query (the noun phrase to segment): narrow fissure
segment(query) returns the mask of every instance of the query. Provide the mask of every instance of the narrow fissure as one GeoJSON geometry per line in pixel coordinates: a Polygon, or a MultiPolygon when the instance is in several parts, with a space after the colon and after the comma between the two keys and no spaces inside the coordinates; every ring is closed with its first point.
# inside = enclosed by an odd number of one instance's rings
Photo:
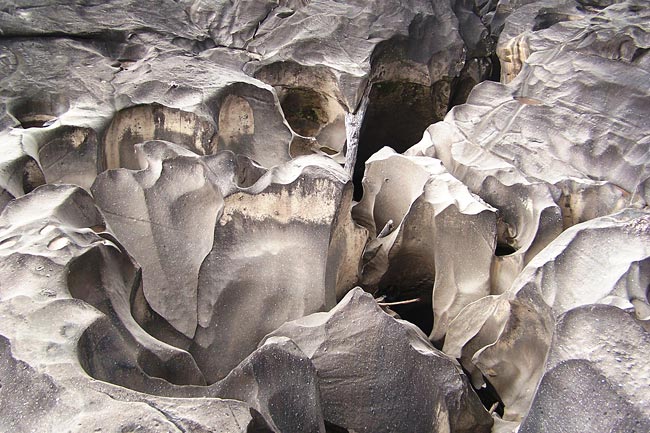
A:
{"type": "Polygon", "coordinates": [[[369,94],[369,105],[361,126],[359,144],[353,177],[354,187],[354,200],[360,200],[363,194],[362,185],[365,163],[372,155],[385,146],[393,148],[396,152],[401,153],[420,141],[426,128],[440,119],[437,115],[435,88],[413,83],[388,81],[373,84],[369,94]]]}

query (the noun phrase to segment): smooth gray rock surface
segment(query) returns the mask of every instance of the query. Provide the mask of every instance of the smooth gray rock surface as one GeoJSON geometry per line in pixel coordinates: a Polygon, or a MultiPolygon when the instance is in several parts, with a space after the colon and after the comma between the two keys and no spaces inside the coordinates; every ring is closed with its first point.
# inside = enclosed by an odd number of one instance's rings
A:
{"type": "Polygon", "coordinates": [[[208,366],[210,382],[221,378],[253,349],[264,336],[283,323],[313,312],[326,310],[336,305],[337,285],[356,279],[356,266],[351,269],[355,273],[352,277],[344,275],[349,266],[359,262],[365,231],[356,225],[344,211],[349,209],[353,193],[350,180],[341,167],[326,157],[316,156],[303,156],[268,171],[252,187],[233,190],[224,199],[223,212],[218,219],[214,231],[213,248],[201,265],[198,284],[198,327],[191,350],[200,364],[208,366]],[[337,235],[346,225],[351,225],[352,238],[337,235]],[[216,350],[222,358],[218,362],[214,356],[216,350]],[[349,258],[340,251],[352,252],[349,258]]]}
{"type": "Polygon", "coordinates": [[[204,377],[190,353],[154,338],[139,325],[147,314],[147,304],[138,294],[141,275],[139,269],[106,227],[105,221],[89,195],[78,187],[46,185],[10,204],[0,216],[0,272],[6,282],[0,288],[3,315],[0,324],[3,377],[0,381],[0,395],[6,398],[24,385],[27,392],[22,399],[3,406],[3,422],[17,431],[30,431],[29,417],[42,428],[56,430],[65,425],[66,407],[82,400],[78,418],[70,420],[71,431],[85,431],[89,426],[119,430],[132,424],[148,431],[233,431],[324,431],[316,372],[311,362],[293,343],[279,341],[266,343],[240,363],[224,380],[207,387],[204,377]],[[142,408],[132,411],[120,407],[119,401],[125,404],[142,403],[142,408]],[[101,409],[102,401],[118,401],[113,406],[101,409]],[[21,284],[8,284],[13,275],[21,284]]]}
{"type": "Polygon", "coordinates": [[[639,317],[646,320],[649,303],[647,290],[648,284],[645,268],[648,257],[650,214],[646,211],[628,209],[613,215],[603,217],[573,226],[555,239],[530,262],[519,275],[509,290],[500,296],[485,297],[466,307],[450,325],[444,348],[445,352],[460,359],[465,368],[470,371],[475,385],[481,385],[481,373],[495,387],[505,406],[505,416],[512,420],[525,415],[543,373],[543,368],[553,335],[554,318],[575,308],[585,305],[600,303],[634,310],[639,317]]]}
{"type": "Polygon", "coordinates": [[[491,264],[496,245],[496,210],[474,195],[445,169],[440,160],[422,156],[410,157],[397,154],[389,148],[385,148],[372,156],[366,163],[363,200],[353,209],[353,214],[373,235],[366,248],[361,281],[371,290],[395,300],[419,297],[423,303],[433,305],[434,328],[431,335],[432,340],[440,340],[445,336],[447,325],[464,306],[491,293],[491,264]],[[469,268],[474,270],[470,273],[465,270],[469,268]]]}
{"type": "Polygon", "coordinates": [[[0,365],[2,369],[0,394],[3,400],[1,421],[2,429],[8,431],[91,431],[97,429],[116,431],[139,429],[164,432],[203,431],[244,432],[248,428],[268,431],[261,415],[242,402],[212,398],[199,400],[158,397],[153,395],[168,392],[174,388],[168,381],[154,378],[144,371],[143,366],[149,365],[151,374],[162,373],[171,380],[198,381],[202,376],[188,353],[160,342],[142,330],[131,315],[128,302],[136,275],[133,262],[105,229],[103,218],[86,192],[77,187],[46,185],[8,205],[0,216],[1,259],[0,268],[3,283],[0,287],[0,365]],[[107,382],[127,385],[137,392],[107,382]]]}
{"type": "MultiPolygon", "coordinates": [[[[303,156],[267,171],[246,158],[225,150],[211,156],[201,157],[184,148],[166,142],[156,141],[137,146],[137,155],[144,169],[137,171],[125,169],[110,170],[99,175],[92,188],[95,199],[111,227],[143,268],[143,297],[159,317],[176,331],[166,334],[159,332],[159,337],[192,353],[210,384],[222,378],[254,349],[261,338],[286,321],[334,307],[338,293],[344,293],[356,279],[361,250],[365,244],[366,231],[352,221],[349,214],[352,193],[349,178],[337,164],[323,156],[303,156]],[[249,320],[250,313],[259,319],[249,320]]],[[[152,321],[150,329],[158,326],[152,321]]]]}

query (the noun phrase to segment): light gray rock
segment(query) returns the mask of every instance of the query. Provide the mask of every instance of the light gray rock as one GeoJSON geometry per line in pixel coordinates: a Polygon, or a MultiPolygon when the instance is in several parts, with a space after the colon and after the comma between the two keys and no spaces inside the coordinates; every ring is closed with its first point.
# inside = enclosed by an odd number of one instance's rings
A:
{"type": "Polygon", "coordinates": [[[646,318],[648,313],[647,277],[643,274],[648,258],[648,222],[650,217],[647,211],[627,209],[617,214],[592,220],[569,228],[537,255],[522,271],[509,290],[500,296],[483,298],[467,306],[450,324],[444,347],[444,352],[461,359],[464,367],[471,372],[474,385],[480,386],[482,374],[496,389],[505,406],[504,420],[516,420],[526,414],[543,373],[544,363],[550,346],[556,316],[580,306],[597,303],[610,304],[622,308],[635,309],[639,318],[646,318]]]}
{"type": "Polygon", "coordinates": [[[149,2],[138,2],[130,0],[119,0],[107,2],[68,3],[62,4],[44,4],[40,2],[28,0],[15,4],[6,4],[0,14],[0,26],[3,30],[3,35],[17,37],[58,36],[64,34],[92,39],[117,40],[131,36],[150,33],[159,33],[171,38],[175,37],[187,39],[205,39],[206,35],[188,19],[185,13],[187,3],[165,0],[157,3],[155,9],[149,2]],[[124,11],[130,11],[125,17],[124,11]]]}
{"type": "Polygon", "coordinates": [[[577,225],[566,231],[530,262],[526,268],[518,277],[513,287],[533,284],[538,287],[546,303],[552,307],[556,316],[582,305],[597,303],[606,303],[625,308],[636,309],[639,319],[648,319],[649,308],[646,290],[650,282],[644,271],[647,267],[650,257],[650,216],[647,212],[627,209],[619,213],[596,219],[577,225]]]}
{"type": "Polygon", "coordinates": [[[441,160],[445,168],[471,191],[497,210],[497,248],[492,267],[492,291],[496,294],[506,291],[523,268],[532,258],[562,231],[562,218],[560,209],[554,200],[552,187],[545,183],[528,178],[510,162],[492,153],[467,139],[465,133],[457,129],[456,112],[452,110],[445,121],[433,125],[427,129],[421,141],[406,152],[407,155],[436,157],[441,160]]]}
{"type": "Polygon", "coordinates": [[[233,400],[157,397],[151,394],[171,393],[175,387],[165,380],[152,377],[143,370],[147,368],[152,374],[164,372],[166,377],[189,380],[192,370],[202,377],[188,353],[153,339],[140,328],[131,315],[129,302],[137,275],[133,262],[104,228],[103,218],[86,192],[77,187],[46,185],[25,196],[11,202],[0,215],[0,271],[2,278],[0,289],[0,352],[2,411],[0,426],[6,431],[91,431],[97,429],[120,431],[135,429],[166,432],[197,431],[244,432],[248,428],[269,431],[262,417],[247,404],[233,400]],[[102,380],[127,385],[141,393],[107,383],[102,380]]]}
{"type": "Polygon", "coordinates": [[[261,338],[285,321],[330,308],[357,280],[361,254],[366,238],[366,231],[354,223],[350,216],[352,187],[341,167],[326,157],[304,156],[268,171],[245,158],[226,151],[202,158],[186,149],[166,142],[154,141],[136,147],[143,170],[111,169],[98,177],[92,191],[109,224],[143,269],[143,295],[146,303],[176,331],[169,333],[153,331],[157,326],[153,320],[148,327],[159,337],[191,352],[210,383],[222,378],[254,349],[261,338]],[[258,319],[252,322],[248,317],[254,310],[258,319]]]}
{"type": "MultiPolygon", "coordinates": [[[[531,56],[523,58],[526,66],[512,73],[517,77],[511,84],[512,96],[524,105],[516,111],[517,120],[509,126],[522,151],[517,151],[522,170],[531,176],[556,184],[563,178],[576,178],[589,189],[605,189],[573,200],[585,202],[584,208],[591,208],[590,197],[596,203],[606,201],[615,209],[619,202],[633,203],[637,200],[646,201],[645,184],[650,173],[647,167],[647,126],[642,119],[648,110],[647,88],[643,86],[650,69],[643,55],[650,42],[647,11],[639,2],[628,1],[601,9],[590,9],[562,18],[562,9],[541,9],[535,19],[558,13],[557,24],[515,31],[501,39],[520,38],[531,56]],[[610,190],[614,187],[622,189],[617,202],[610,190]],[[534,151],[536,162],[530,160],[534,151]],[[525,125],[536,125],[531,130],[525,125]]],[[[503,156],[506,140],[491,144],[490,149],[503,156]]],[[[514,103],[506,104],[491,116],[497,117],[503,109],[514,113],[514,103]]]]}
{"type": "Polygon", "coordinates": [[[124,169],[106,171],[99,176],[93,185],[92,192],[98,205],[106,217],[110,227],[143,268],[143,294],[149,305],[180,333],[189,339],[193,339],[197,326],[197,297],[198,273],[204,259],[213,247],[212,239],[216,221],[223,208],[223,197],[207,167],[199,161],[197,155],[181,147],[161,142],[149,142],[142,148],[143,170],[135,171],[124,169]],[[163,159],[151,154],[157,150],[162,153],[166,150],[172,154],[163,159]]]}
{"type": "Polygon", "coordinates": [[[140,142],[157,139],[170,141],[183,146],[201,155],[208,155],[220,150],[229,150],[248,157],[268,168],[288,161],[292,133],[281,113],[280,104],[272,88],[246,75],[240,71],[221,66],[219,59],[191,56],[180,48],[161,52],[151,51],[127,66],[115,77],[113,84],[116,90],[117,107],[120,111],[114,118],[106,133],[104,153],[106,168],[139,168],[132,162],[133,146],[140,142]]]}
{"type": "Polygon", "coordinates": [[[331,307],[359,282],[396,299],[419,298],[426,320],[435,321],[429,338],[459,360],[475,385],[487,406],[498,400],[493,432],[513,431],[523,417],[522,431],[648,430],[647,395],[642,355],[648,316],[648,213],[650,176],[648,147],[649,13],[644,0],[514,0],[396,1],[273,0],[238,2],[200,0],[48,2],[24,1],[0,6],[0,235],[0,431],[340,431],[487,431],[491,423],[454,361],[434,350],[413,326],[387,318],[369,297],[353,291],[334,312],[299,318],[331,307]],[[503,83],[478,83],[495,74],[499,59],[503,83]],[[600,416],[600,408],[623,413],[622,418],[600,416]],[[293,320],[264,341],[258,341],[288,320],[293,320]],[[368,160],[364,192],[361,196],[363,165],[368,160]]]}
{"type": "Polygon", "coordinates": [[[466,305],[491,293],[491,264],[496,245],[496,211],[473,194],[444,168],[440,160],[427,157],[410,157],[397,154],[391,149],[385,148],[367,160],[364,181],[364,197],[354,209],[354,215],[373,235],[364,252],[362,282],[379,293],[388,295],[393,300],[420,297],[422,302],[428,305],[431,298],[434,326],[431,336],[432,340],[442,340],[448,323],[466,305]],[[465,270],[469,268],[474,269],[470,274],[465,270]]]}
{"type": "MultiPolygon", "coordinates": [[[[646,254],[644,229],[646,215],[629,210],[611,217],[604,216],[629,206],[644,207],[647,172],[646,122],[634,116],[648,112],[646,90],[638,87],[648,70],[638,58],[632,59],[628,52],[645,46],[645,25],[640,22],[628,48],[622,51],[613,34],[626,34],[638,19],[636,1],[600,9],[583,9],[577,16],[562,15],[568,6],[540,9],[541,3],[532,4],[512,16],[501,38],[516,34],[526,35],[508,44],[523,51],[530,46],[532,53],[520,57],[522,71],[507,85],[484,83],[474,89],[467,104],[453,109],[443,122],[429,128],[422,142],[408,153],[435,156],[444,161],[446,167],[486,201],[502,211],[507,208],[488,193],[473,189],[475,175],[486,169],[500,171],[497,179],[517,174],[519,178],[547,189],[546,202],[555,201],[562,213],[562,229],[586,221],[566,231],[551,243],[552,234],[539,246],[549,245],[545,249],[535,248],[519,264],[510,262],[519,252],[495,260],[494,276],[503,296],[485,298],[467,307],[450,327],[445,344],[445,352],[461,357],[464,366],[471,372],[475,386],[483,381],[475,367],[494,385],[505,406],[504,420],[516,420],[525,414],[543,372],[543,359],[549,348],[554,317],[577,306],[599,302],[634,309],[639,318],[647,317],[646,281],[642,276],[646,254]],[[615,251],[618,242],[625,254],[616,265],[608,261],[612,254],[606,243],[611,243],[615,251]],[[620,108],[631,114],[622,119],[618,114],[620,108]],[[522,20],[533,12],[537,22],[522,20]]],[[[557,210],[552,225],[557,234],[557,210]]],[[[529,208],[540,207],[526,198],[529,208]]]]}
{"type": "Polygon", "coordinates": [[[444,431],[467,432],[489,432],[492,421],[455,361],[432,347],[420,330],[410,323],[394,319],[383,312],[370,295],[356,287],[329,313],[318,313],[283,325],[267,337],[268,342],[283,336],[289,338],[312,360],[320,379],[321,401],[325,420],[335,425],[360,432],[437,432],[444,431]]]}
{"type": "Polygon", "coordinates": [[[511,16],[512,28],[502,35],[502,41],[521,30],[536,51],[528,57],[521,57],[522,70],[508,85],[486,82],[475,87],[464,105],[454,107],[442,122],[432,125],[426,132],[423,140],[406,153],[410,155],[427,155],[441,159],[448,170],[488,203],[501,211],[499,241],[506,255],[495,259],[493,277],[499,292],[506,290],[526,263],[563,230],[574,224],[618,211],[624,207],[645,207],[645,185],[650,174],[647,167],[647,124],[643,119],[649,110],[646,87],[648,70],[640,60],[620,51],[612,35],[629,33],[636,28],[628,51],[643,53],[647,32],[644,19],[636,14],[634,1],[602,9],[585,9],[575,17],[562,15],[565,7],[538,3],[529,4],[511,16]],[[535,12],[549,20],[548,25],[528,28],[516,21],[535,12]]]}
{"type": "MultiPolygon", "coordinates": [[[[12,140],[32,147],[29,152],[48,183],[74,183],[89,189],[98,173],[107,168],[138,168],[133,145],[144,141],[157,139],[170,140],[201,155],[228,149],[251,158],[268,167],[288,161],[293,134],[283,116],[278,98],[272,88],[234,68],[220,65],[220,59],[230,60],[230,53],[212,52],[212,56],[194,56],[164,39],[133,38],[128,41],[56,37],[42,39],[8,38],[0,41],[5,60],[0,66],[5,73],[0,82],[3,100],[0,124],[12,140]],[[149,44],[157,44],[160,49],[153,49],[149,44]]],[[[50,7],[37,8],[40,13],[50,7]]]]}
{"type": "Polygon", "coordinates": [[[3,406],[3,426],[13,426],[13,431],[29,431],[32,421],[44,431],[57,431],[68,422],[72,431],[84,431],[88,428],[125,428],[129,425],[155,431],[280,431],[324,431],[316,372],[310,360],[291,343],[281,341],[269,342],[254,352],[219,383],[206,387],[204,377],[188,352],[155,339],[139,326],[147,302],[137,293],[141,275],[138,268],[105,226],[105,221],[87,193],[78,187],[46,185],[9,204],[0,217],[0,272],[6,282],[0,286],[2,319],[0,325],[1,366],[4,379],[0,379],[0,395],[7,398],[24,386],[23,398],[3,406]],[[77,401],[79,415],[68,421],[67,408],[77,401]],[[141,405],[139,409],[125,410],[120,403],[141,405]],[[115,402],[102,410],[105,400],[115,402]]]}
{"type": "Polygon", "coordinates": [[[234,189],[224,197],[223,213],[218,217],[214,233],[213,248],[200,266],[198,288],[198,326],[191,351],[206,373],[209,381],[220,379],[255,348],[260,339],[287,320],[292,320],[313,312],[327,310],[335,305],[337,296],[350,289],[349,284],[357,279],[358,266],[367,232],[352,222],[349,212],[352,198],[352,186],[347,175],[340,166],[328,158],[320,156],[303,156],[268,171],[251,186],[234,189]],[[214,357],[214,351],[220,351],[220,360],[214,357]]]}
{"type": "Polygon", "coordinates": [[[628,313],[616,307],[601,305],[590,305],[576,308],[562,315],[557,324],[544,374],[530,411],[524,420],[519,431],[523,432],[546,431],[642,432],[650,429],[650,413],[648,409],[648,370],[646,359],[650,338],[646,329],[628,313]]]}
{"type": "Polygon", "coordinates": [[[1,115],[7,122],[6,127],[14,127],[5,132],[34,148],[31,153],[48,183],[74,183],[88,189],[98,172],[97,156],[101,146],[101,137],[103,129],[112,116],[112,96],[113,88],[110,83],[117,69],[108,55],[106,47],[92,41],[61,38],[36,39],[8,38],[0,41],[1,49],[6,56],[21,60],[7,66],[0,85],[6,105],[1,115]]]}

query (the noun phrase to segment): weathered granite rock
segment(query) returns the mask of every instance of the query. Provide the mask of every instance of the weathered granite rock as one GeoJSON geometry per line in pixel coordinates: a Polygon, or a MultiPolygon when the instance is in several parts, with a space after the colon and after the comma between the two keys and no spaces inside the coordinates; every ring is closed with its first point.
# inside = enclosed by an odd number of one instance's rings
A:
{"type": "Polygon", "coordinates": [[[419,329],[408,322],[394,319],[383,312],[370,295],[356,287],[329,313],[319,313],[285,324],[266,338],[272,341],[279,337],[288,337],[312,360],[320,379],[321,401],[325,420],[335,425],[360,432],[437,432],[444,431],[467,432],[489,432],[492,419],[482,406],[456,362],[431,346],[419,329]]]}
{"type": "Polygon", "coordinates": [[[71,431],[144,429],[148,431],[213,431],[216,426],[225,432],[239,432],[255,426],[267,432],[262,416],[242,402],[214,399],[184,399],[155,397],[150,394],[170,392],[175,387],[165,380],[153,378],[143,370],[153,373],[165,372],[167,378],[197,381],[202,376],[188,353],[153,339],[140,328],[131,315],[129,302],[137,280],[136,268],[130,258],[104,228],[105,224],[89,195],[78,187],[45,185],[7,205],[0,217],[0,271],[2,278],[0,289],[0,364],[2,369],[0,393],[3,399],[1,423],[4,431],[71,431]],[[139,390],[145,394],[93,379],[90,375],[139,390]]]}
{"type": "Polygon", "coordinates": [[[0,49],[7,56],[21,60],[6,66],[0,80],[0,87],[6,107],[0,115],[11,129],[10,134],[33,147],[32,155],[49,183],[74,183],[88,189],[98,172],[97,159],[103,129],[112,116],[112,96],[113,88],[110,83],[117,69],[99,42],[54,37],[45,39],[9,38],[0,40],[0,49]]]}
{"type": "MultiPolygon", "coordinates": [[[[648,31],[642,17],[637,16],[635,2],[626,5],[614,5],[602,10],[586,9],[580,12],[580,19],[560,16],[543,26],[528,29],[526,34],[536,48],[535,53],[521,60],[524,65],[517,77],[507,85],[485,82],[475,87],[466,104],[452,109],[443,122],[431,126],[420,143],[409,150],[406,154],[434,156],[442,160],[446,168],[483,199],[501,212],[499,242],[504,248],[505,256],[495,259],[494,279],[499,291],[506,290],[523,266],[563,229],[580,222],[612,213],[629,206],[644,207],[646,199],[645,185],[649,176],[647,152],[647,123],[643,119],[650,109],[645,84],[649,70],[637,62],[633,68],[628,56],[616,55],[614,32],[630,33],[635,27],[634,37],[629,40],[632,51],[644,52],[648,31]],[[611,113],[630,113],[622,117],[611,113]]],[[[512,22],[532,11],[549,14],[557,9],[542,9],[541,2],[523,6],[527,10],[512,15],[512,22]]],[[[501,38],[517,32],[508,30],[501,38]]]]}
{"type": "MultiPolygon", "coordinates": [[[[562,231],[562,216],[559,208],[553,199],[552,189],[548,184],[530,179],[508,161],[495,155],[470,141],[456,128],[457,123],[444,121],[433,125],[427,129],[421,142],[409,149],[406,154],[415,156],[420,155],[438,158],[442,161],[445,168],[485,202],[497,209],[497,249],[492,271],[492,290],[495,294],[502,293],[509,288],[513,281],[526,264],[542,249],[562,231]]],[[[447,119],[452,119],[455,114],[453,109],[447,119]]]]}
{"type": "Polygon", "coordinates": [[[562,315],[557,323],[545,371],[530,411],[522,423],[519,432],[556,431],[632,432],[647,431],[650,427],[650,412],[648,408],[648,381],[650,376],[646,359],[650,344],[650,337],[647,330],[627,312],[613,306],[590,305],[576,308],[562,315]]]}
{"type": "Polygon", "coordinates": [[[11,140],[30,145],[30,155],[41,169],[46,181],[52,183],[75,183],[89,190],[97,174],[107,168],[137,168],[133,146],[139,142],[156,139],[170,140],[195,152],[204,155],[227,149],[249,156],[267,167],[288,161],[293,134],[283,118],[280,105],[273,89],[235,69],[220,65],[221,61],[230,59],[228,53],[212,52],[210,56],[193,56],[165,40],[149,41],[135,38],[127,42],[89,38],[49,37],[45,39],[14,38],[0,40],[2,50],[11,61],[0,64],[5,74],[0,80],[3,103],[0,124],[3,128],[14,127],[10,131],[11,140]],[[152,49],[147,43],[159,42],[161,50],[152,49]]]}
{"type": "Polygon", "coordinates": [[[181,49],[160,52],[151,52],[126,67],[114,80],[119,112],[106,133],[105,144],[106,168],[139,168],[130,164],[134,144],[147,140],[160,139],[180,144],[201,155],[208,155],[220,150],[229,150],[248,157],[268,168],[290,160],[289,150],[292,134],[281,113],[278,99],[270,87],[236,70],[221,66],[218,58],[214,60],[190,55],[181,49]]]}
{"type": "Polygon", "coordinates": [[[275,431],[288,433],[298,431],[326,433],[320,400],[319,381],[315,367],[309,359],[292,341],[281,338],[270,338],[233,370],[221,381],[210,387],[208,395],[247,402],[264,416],[270,427],[275,431]]]}
{"type": "Polygon", "coordinates": [[[595,303],[606,303],[625,308],[636,309],[639,319],[647,319],[649,310],[647,289],[649,281],[645,270],[650,262],[650,216],[647,211],[639,211],[627,209],[619,213],[592,220],[576,226],[566,231],[530,262],[526,269],[518,276],[516,285],[536,284],[547,305],[552,307],[556,316],[579,306],[595,303]],[[606,268],[606,273],[598,272],[606,268]]]}
{"type": "MultiPolygon", "coordinates": [[[[466,56],[456,17],[448,2],[408,1],[350,1],[344,3],[320,0],[316,1],[264,2],[249,6],[202,2],[199,9],[205,14],[206,9],[211,11],[207,25],[212,38],[220,45],[245,49],[255,57],[243,67],[246,72],[276,88],[287,120],[294,130],[309,140],[294,143],[291,154],[314,153],[327,153],[338,159],[359,152],[355,181],[359,190],[365,159],[385,145],[403,150],[418,141],[421,129],[443,117],[454,95],[455,80],[463,69],[466,56]],[[355,112],[366,104],[369,108],[359,123],[361,130],[358,143],[345,140],[345,114],[355,112]],[[232,17],[237,14],[248,17],[240,21],[232,17]]],[[[355,167],[353,155],[351,166],[355,167]]]]}
{"type": "Polygon", "coordinates": [[[338,294],[343,295],[357,279],[358,265],[367,234],[350,219],[351,185],[342,169],[328,158],[304,156],[268,171],[245,158],[226,151],[203,158],[181,147],[165,142],[149,142],[137,147],[143,170],[109,170],[98,177],[92,190],[112,229],[143,268],[143,296],[155,312],[178,332],[166,336],[161,332],[155,335],[192,352],[210,383],[223,377],[252,351],[263,336],[287,320],[332,307],[338,294]],[[257,310],[256,321],[249,320],[248,315],[257,310]]]}
{"type": "MultiPolygon", "coordinates": [[[[364,91],[366,81],[371,75],[374,81],[405,81],[430,86],[444,78],[457,76],[463,66],[463,43],[457,29],[457,21],[448,3],[434,3],[418,0],[406,2],[390,1],[354,1],[343,4],[324,1],[267,2],[268,13],[262,16],[252,38],[246,41],[242,46],[261,57],[246,66],[257,76],[267,75],[269,70],[287,67],[290,72],[292,63],[305,67],[325,67],[326,80],[332,82],[346,111],[354,111],[364,91]]],[[[229,27],[218,27],[209,32],[217,43],[241,47],[241,42],[233,40],[229,27]]],[[[214,7],[218,18],[213,23],[221,23],[242,6],[214,7]]],[[[275,73],[275,77],[279,79],[274,85],[287,85],[291,81],[298,82],[302,79],[275,73]]],[[[312,81],[306,88],[314,88],[312,81]]]]}
{"type": "MultiPolygon", "coordinates": [[[[467,188],[450,174],[437,159],[426,157],[409,157],[397,154],[389,148],[384,148],[367,161],[364,179],[364,197],[354,209],[354,215],[374,236],[365,249],[362,282],[395,300],[430,296],[433,307],[434,328],[431,335],[432,340],[443,339],[449,321],[467,304],[491,293],[490,270],[496,243],[496,211],[469,192],[467,188]],[[470,267],[474,272],[465,272],[470,267]]],[[[421,300],[428,304],[428,299],[421,300]]]]}
{"type": "MultiPolygon", "coordinates": [[[[647,200],[645,186],[649,173],[647,165],[647,143],[648,125],[642,120],[648,109],[648,89],[642,84],[648,80],[650,68],[643,55],[650,45],[650,28],[648,24],[648,12],[643,2],[627,1],[601,9],[584,8],[578,13],[551,21],[549,27],[538,25],[531,29],[519,29],[520,38],[525,36],[525,43],[530,54],[520,72],[510,86],[512,96],[523,104],[516,112],[518,119],[507,128],[514,133],[519,146],[517,152],[521,167],[527,174],[554,184],[563,178],[579,178],[582,184],[608,188],[616,186],[622,189],[619,200],[630,204],[636,199],[647,200]],[[534,164],[530,159],[534,151],[537,160],[534,164]],[[525,124],[535,125],[535,128],[526,129],[525,124]],[[552,125],[543,119],[553,119],[552,125]]],[[[502,139],[493,143],[489,148],[501,154],[505,152],[506,141],[502,139]]],[[[552,9],[540,9],[536,17],[538,21],[543,14],[551,14],[552,9]]],[[[499,112],[505,109],[514,113],[513,109],[507,109],[508,103],[491,115],[499,118],[499,112]]],[[[610,206],[615,209],[619,203],[610,199],[610,206]]],[[[601,194],[595,196],[601,201],[607,197],[601,194]]],[[[503,34],[502,40],[512,36],[503,34]]]]}
{"type": "Polygon", "coordinates": [[[209,381],[218,380],[255,348],[260,339],[284,322],[334,307],[338,291],[340,295],[351,288],[347,284],[357,279],[358,265],[367,233],[352,221],[349,213],[352,197],[352,186],[349,178],[338,164],[323,156],[303,156],[270,170],[248,188],[237,188],[224,195],[223,213],[219,216],[214,232],[213,248],[200,266],[198,288],[198,326],[191,350],[200,365],[204,366],[209,381]],[[213,354],[218,350],[221,358],[217,364],[213,354]]]}
{"type": "Polygon", "coordinates": [[[650,214],[646,211],[628,209],[611,216],[603,217],[573,226],[561,234],[534,258],[519,275],[509,290],[500,296],[486,297],[467,306],[450,324],[444,347],[444,352],[461,359],[464,367],[471,372],[474,385],[478,387],[482,383],[481,373],[494,386],[505,406],[504,418],[516,420],[526,414],[543,371],[543,367],[551,342],[555,317],[576,307],[597,303],[611,304],[623,308],[635,308],[639,317],[646,318],[648,311],[647,276],[643,273],[649,256],[649,229],[650,214]]]}
{"type": "MultiPolygon", "coordinates": [[[[642,274],[646,258],[644,226],[647,216],[630,210],[612,217],[592,220],[628,206],[644,207],[647,170],[646,122],[636,117],[648,112],[646,89],[639,87],[649,70],[640,62],[636,62],[616,45],[616,33],[628,34],[634,26],[634,37],[628,38],[631,50],[644,49],[647,31],[635,11],[639,10],[635,1],[599,9],[584,9],[574,17],[559,12],[569,10],[564,6],[540,11],[541,3],[531,4],[513,15],[502,37],[522,31],[518,26],[537,7],[535,27],[527,28],[526,37],[515,42],[521,47],[525,40],[535,53],[521,58],[523,66],[516,78],[507,85],[484,83],[475,88],[466,105],[454,108],[444,121],[429,128],[422,142],[408,153],[439,157],[451,172],[473,189],[472,174],[488,168],[500,170],[500,179],[517,172],[520,179],[540,184],[562,211],[563,229],[584,221],[576,231],[569,229],[544,249],[536,248],[520,266],[528,262],[528,266],[519,274],[520,267],[505,264],[519,252],[496,260],[494,272],[498,286],[508,291],[501,296],[485,298],[466,308],[451,325],[444,349],[461,358],[477,386],[483,380],[474,368],[478,367],[496,389],[505,406],[505,419],[516,419],[524,415],[541,376],[544,357],[550,343],[553,317],[580,305],[601,302],[634,309],[639,317],[647,317],[646,281],[642,274]],[[612,255],[604,242],[617,243],[627,253],[615,266],[607,259],[612,255]],[[624,119],[612,114],[621,108],[630,114],[624,119]]],[[[474,191],[499,210],[505,209],[488,194],[474,191]]]]}
{"type": "Polygon", "coordinates": [[[217,218],[223,207],[223,197],[219,189],[210,178],[209,169],[199,161],[197,155],[179,146],[161,142],[148,142],[143,149],[144,170],[134,171],[124,169],[107,171],[99,175],[92,188],[92,192],[111,228],[143,268],[143,293],[147,303],[173,327],[189,339],[193,338],[197,327],[197,297],[198,273],[205,256],[213,249],[212,239],[217,218]],[[156,151],[176,154],[158,158],[151,154],[156,151]]]}
{"type": "Polygon", "coordinates": [[[644,371],[640,354],[647,336],[639,331],[650,314],[648,302],[647,212],[621,208],[647,208],[650,180],[648,145],[649,13],[644,0],[512,0],[398,1],[268,0],[251,2],[189,1],[27,2],[0,5],[0,193],[0,342],[0,431],[322,431],[347,427],[355,431],[486,431],[490,422],[453,362],[434,351],[416,330],[379,313],[372,300],[355,293],[331,314],[302,320],[327,324],[285,325],[293,340],[273,336],[255,350],[260,338],[287,320],[329,308],[360,280],[399,300],[416,290],[434,327],[430,337],[461,361],[477,387],[486,380],[493,386],[479,393],[488,407],[495,401],[506,405],[503,420],[493,411],[495,433],[514,430],[536,396],[522,431],[648,430],[644,371]],[[371,234],[362,269],[358,262],[369,234],[352,220],[352,177],[360,200],[364,164],[369,159],[365,192],[355,211],[371,234]],[[504,83],[477,83],[496,73],[495,41],[504,83]],[[424,367],[437,361],[436,374],[416,366],[418,382],[409,368],[423,358],[424,367]],[[621,361],[592,349],[615,344],[621,361]],[[598,416],[601,408],[626,414],[619,418],[598,416]],[[386,145],[403,152],[423,138],[403,156],[379,149],[386,145]],[[348,337],[312,336],[326,329],[348,337]],[[395,350],[388,353],[376,339],[379,334],[395,350]],[[72,183],[94,193],[94,199],[78,187],[42,185],[72,183]],[[589,404],[575,404],[593,392],[589,404]]]}

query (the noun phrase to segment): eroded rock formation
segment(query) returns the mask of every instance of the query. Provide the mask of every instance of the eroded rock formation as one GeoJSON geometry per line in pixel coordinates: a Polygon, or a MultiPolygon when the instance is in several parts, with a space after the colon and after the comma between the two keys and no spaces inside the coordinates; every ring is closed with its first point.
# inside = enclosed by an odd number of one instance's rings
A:
{"type": "Polygon", "coordinates": [[[26,0],[0,6],[0,326],[0,431],[302,432],[644,432],[650,428],[647,353],[650,312],[650,122],[650,13],[644,0],[347,1],[324,0],[79,2],[59,4],[26,0]]]}

